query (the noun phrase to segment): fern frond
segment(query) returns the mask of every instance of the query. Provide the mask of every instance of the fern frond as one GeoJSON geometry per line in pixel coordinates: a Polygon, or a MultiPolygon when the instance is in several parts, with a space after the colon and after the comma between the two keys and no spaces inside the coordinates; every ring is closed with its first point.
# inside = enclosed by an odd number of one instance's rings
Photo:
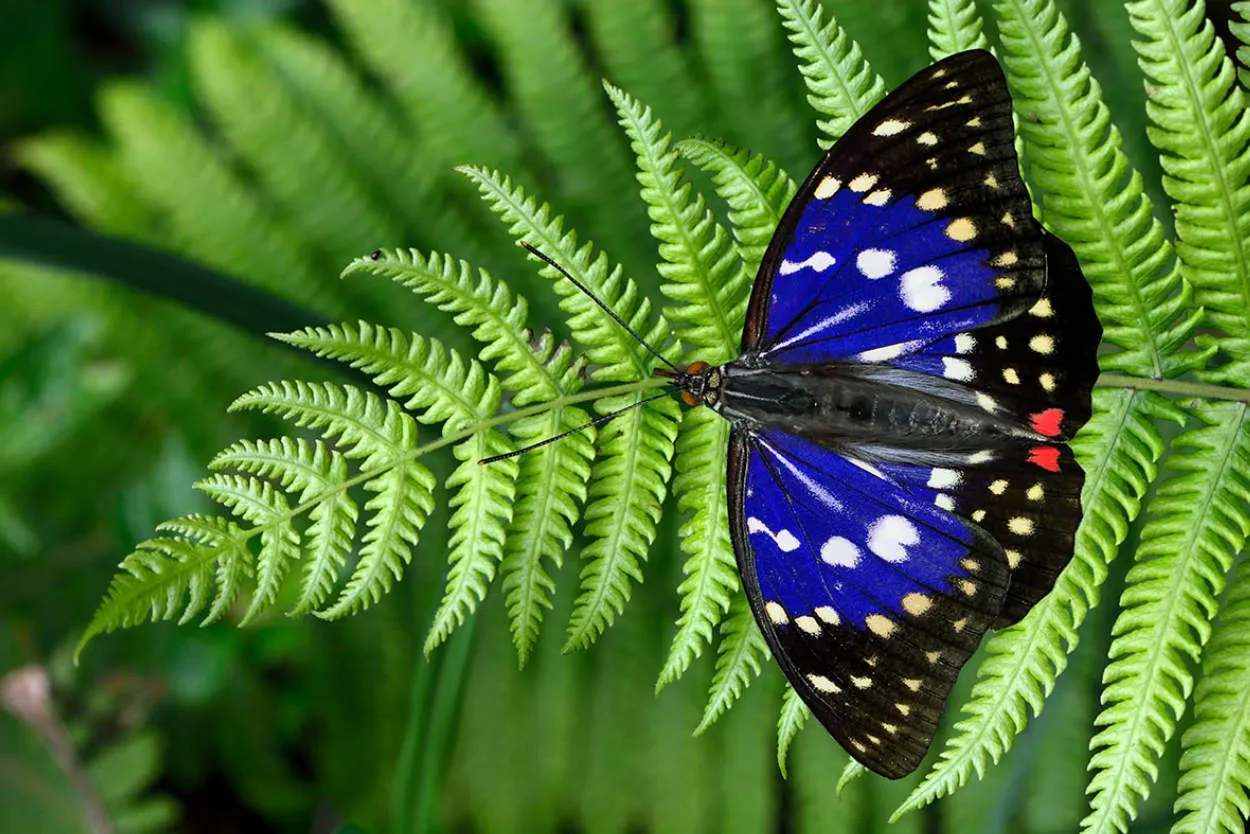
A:
{"type": "Polygon", "coordinates": [[[720,624],[720,639],[714,675],[701,721],[695,731],[696,736],[705,731],[733,706],[754,678],[760,674],[762,659],[768,659],[768,648],[751,612],[745,593],[737,592],[731,596],[728,612],[720,624]]]}
{"type": "Polygon", "coordinates": [[[202,99],[211,116],[241,160],[283,210],[298,233],[332,263],[344,261],[377,240],[397,240],[401,234],[390,214],[378,208],[356,171],[346,163],[346,156],[329,125],[303,105],[297,96],[257,58],[247,36],[210,17],[192,27],[188,44],[191,67],[202,99]],[[282,124],[283,142],[274,142],[274,124],[282,124]]]}
{"type": "Polygon", "coordinates": [[[253,557],[246,543],[246,534],[235,524],[225,519],[201,516],[187,516],[164,524],[159,528],[182,534],[182,538],[160,537],[142,541],[121,563],[100,606],[78,644],[78,653],[95,636],[153,621],[177,619],[180,624],[190,622],[207,607],[215,577],[217,593],[204,623],[219,620],[237,597],[242,578],[251,573],[253,557]]]}
{"type": "Polygon", "coordinates": [[[1140,174],[1131,168],[1101,95],[1101,89],[1081,57],[1079,46],[1052,0],[996,0],[1004,51],[1000,57],[1012,84],[1016,110],[1029,116],[1018,121],[1027,165],[1044,221],[1073,247],[1094,290],[1104,341],[1122,348],[1120,352],[1099,357],[1104,370],[1120,370],[1154,378],[1179,375],[1205,363],[1204,353],[1182,350],[1200,322],[1201,312],[1193,307],[1191,288],[1178,272],[1174,254],[1144,192],[1140,174]]]}
{"type": "Polygon", "coordinates": [[[651,234],[658,242],[661,261],[657,269],[666,281],[660,289],[676,304],[665,307],[666,318],[681,325],[676,334],[707,354],[704,360],[716,364],[734,357],[745,311],[749,278],[736,257],[728,234],[707,208],[703,199],[683,178],[683,170],[677,166],[678,153],[673,149],[671,135],[663,134],[663,124],[635,98],[609,84],[605,86],[637,158],[642,197],[652,221],[651,234]]]}
{"type": "Polygon", "coordinates": [[[521,123],[556,175],[568,210],[598,232],[602,242],[618,251],[629,252],[642,243],[629,213],[630,203],[620,200],[603,200],[604,194],[625,195],[631,187],[631,167],[627,151],[602,106],[601,95],[571,33],[561,3],[534,3],[529,0],[474,0],[480,20],[495,43],[510,98],[523,118],[521,123]]]}
{"type": "MultiPolygon", "coordinates": [[[[1151,141],[1161,152],[1165,189],[1174,202],[1177,253],[1182,273],[1195,289],[1196,302],[1204,306],[1211,321],[1226,333],[1243,339],[1250,336],[1250,117],[1244,92],[1237,82],[1235,69],[1205,12],[1205,4],[1175,0],[1138,0],[1127,5],[1132,25],[1143,38],[1132,41],[1151,88],[1145,107],[1155,127],[1148,131],[1151,141]]],[[[1231,381],[1244,380],[1250,368],[1243,352],[1239,360],[1221,370],[1222,377],[1231,381]]]]}
{"type": "Polygon", "coordinates": [[[394,402],[355,388],[327,383],[279,382],[262,386],[236,399],[231,410],[256,410],[280,416],[298,426],[319,430],[326,440],[336,439],[339,450],[347,459],[358,460],[363,471],[382,473],[365,479],[363,488],[374,495],[365,504],[367,530],[362,539],[359,559],[355,570],[333,606],[317,613],[329,619],[357,611],[379,599],[401,575],[433,504],[434,477],[427,468],[410,458],[416,439],[416,422],[394,402]]]}
{"type": "MultiPolygon", "coordinates": [[[[481,167],[464,166],[457,169],[477,186],[483,198],[508,226],[510,234],[533,245],[554,259],[575,278],[590,289],[646,341],[661,348],[672,330],[630,278],[624,277],[621,267],[609,267],[609,258],[590,243],[579,246],[575,232],[565,230],[562,217],[552,218],[550,208],[531,197],[508,177],[481,167]]],[[[539,272],[552,281],[576,341],[584,347],[590,363],[601,366],[590,374],[596,380],[629,380],[647,376],[651,370],[649,353],[552,267],[542,265],[539,272]]]]}
{"type": "Polygon", "coordinates": [[[679,532],[682,549],[688,555],[682,570],[685,578],[679,586],[681,612],[668,656],[658,678],[657,691],[681,676],[712,638],[712,631],[729,609],[731,597],[740,591],[729,534],[727,514],[721,511],[726,491],[729,422],[709,409],[697,409],[684,416],[676,448],[676,475],[672,489],[678,497],[678,509],[691,515],[679,532]]]}
{"type": "Polygon", "coordinates": [[[786,762],[789,750],[794,740],[805,725],[811,713],[809,709],[794,689],[787,683],[784,690],[777,728],[777,762],[780,771],[784,778],[788,772],[786,762]]]}
{"type": "MultiPolygon", "coordinates": [[[[754,0],[690,0],[688,21],[699,74],[706,79],[710,116],[717,119],[713,132],[792,164],[802,163],[809,154],[810,142],[807,114],[803,112],[799,86],[795,84],[782,43],[776,36],[776,22],[767,4],[754,0]]],[[[646,98],[653,106],[659,103],[646,98]]]]}
{"type": "Polygon", "coordinates": [[[169,243],[183,253],[262,286],[279,295],[315,307],[331,308],[331,294],[312,266],[312,258],[297,234],[268,210],[261,199],[246,186],[185,117],[138,85],[112,84],[100,96],[101,117],[113,135],[127,179],[134,184],[147,203],[162,213],[168,224],[169,243]]]}
{"type": "Polygon", "coordinates": [[[886,94],[884,81],[868,65],[858,44],[850,38],[831,15],[826,23],[824,10],[817,0],[777,0],[777,6],[794,48],[794,53],[808,89],[807,100],[822,118],[816,123],[823,134],[820,143],[822,147],[828,147],[845,133],[848,128],[886,94]]]}
{"type": "Polygon", "coordinates": [[[928,31],[930,55],[934,62],[966,50],[989,48],[989,40],[984,33],[982,18],[974,0],[928,0],[928,31]]]}
{"type": "Polygon", "coordinates": [[[798,189],[788,174],[762,155],[731,147],[715,139],[694,138],[678,142],[677,150],[690,161],[712,175],[717,194],[729,204],[728,217],[745,274],[755,275],[765,252],[784,211],[798,189]]]}
{"type": "Polygon", "coordinates": [[[1214,831],[1238,831],[1250,815],[1250,800],[1244,788],[1250,781],[1250,577],[1241,574],[1233,584],[1213,625],[1213,633],[1203,661],[1202,676],[1195,691],[1193,723],[1182,737],[1181,773],[1175,810],[1182,814],[1172,830],[1178,834],[1203,834],[1214,831]]]}
{"type": "MultiPolygon", "coordinates": [[[[667,489],[679,413],[675,401],[664,399],[617,417],[599,434],[598,455],[592,471],[585,520],[591,542],[583,551],[582,592],[572,616],[566,648],[589,645],[615,618],[629,595],[629,579],[642,580],[637,565],[646,558],[667,489]]],[[[649,342],[661,346],[669,331],[663,318],[654,314],[632,280],[625,278],[619,266],[609,271],[607,255],[595,256],[593,244],[579,246],[573,233],[564,231],[562,222],[506,178],[487,170],[467,167],[459,169],[477,184],[488,203],[509,225],[511,234],[536,246],[556,260],[649,342]]],[[[588,359],[602,366],[591,374],[595,379],[637,379],[650,374],[650,363],[644,349],[593,303],[549,266],[542,266],[542,273],[554,281],[575,339],[585,346],[588,359]]],[[[627,405],[622,399],[597,401],[596,408],[602,413],[627,405]]]]}
{"type": "Polygon", "coordinates": [[[352,538],[359,512],[357,505],[346,491],[333,488],[348,478],[347,461],[343,456],[320,442],[283,437],[264,441],[240,440],[213,458],[210,467],[215,470],[235,471],[275,481],[300,504],[312,503],[305,538],[305,566],[298,600],[288,613],[295,615],[310,612],[323,605],[328,598],[351,550],[352,538]]]}
{"type": "Polygon", "coordinates": [[[122,238],[151,241],[160,239],[161,226],[156,214],[138,195],[137,190],[115,154],[93,139],[67,131],[57,131],[18,141],[9,146],[14,161],[35,174],[54,191],[59,202],[80,222],[122,238]]]}
{"type": "Polygon", "coordinates": [[[677,22],[669,5],[661,0],[635,0],[626,4],[612,0],[582,0],[586,21],[599,58],[605,66],[604,75],[623,89],[628,89],[663,113],[679,135],[694,130],[700,124],[710,102],[705,86],[694,74],[688,57],[677,45],[677,22]]]}
{"type": "Polygon", "coordinates": [[[197,488],[261,531],[260,548],[256,572],[257,586],[250,604],[241,622],[246,625],[259,613],[273,604],[286,572],[299,555],[300,537],[293,524],[293,514],[284,494],[267,481],[240,475],[217,474],[196,482],[197,488]]]}
{"type": "Polygon", "coordinates": [[[968,782],[975,770],[980,777],[991,762],[997,762],[1026,725],[1029,708],[1038,715],[1077,642],[1077,628],[1097,601],[1108,566],[1139,510],[1149,484],[1157,477],[1157,461],[1164,448],[1155,421],[1167,419],[1183,422],[1184,415],[1158,395],[1113,389],[1095,389],[1095,415],[1073,444],[1087,475],[1083,492],[1084,517],[1077,535],[1074,558],[1057,581],[1054,589],[1018,624],[994,636],[986,643],[986,658],[977,672],[977,682],[962,710],[967,716],[957,723],[933,769],[894,814],[894,818],[951,793],[968,782]]]}
{"type": "MultiPolygon", "coordinates": [[[[670,462],[680,416],[675,401],[665,398],[645,407],[632,409],[611,422],[599,433],[599,456],[593,468],[588,505],[584,514],[586,534],[593,539],[581,552],[585,564],[580,575],[582,589],[571,617],[565,651],[590,645],[615,619],[630,596],[629,581],[643,581],[638,563],[645,561],[654,538],[671,472],[670,462]]],[[[596,404],[604,411],[623,407],[633,400],[604,400],[596,404]]]]}
{"type": "MultiPolygon", "coordinates": [[[[403,405],[424,423],[442,423],[446,438],[494,416],[499,410],[501,394],[498,381],[476,362],[468,362],[436,341],[362,322],[357,325],[330,325],[277,336],[280,340],[347,363],[366,372],[395,399],[407,398],[403,405]]],[[[510,458],[485,467],[476,461],[509,451],[512,445],[498,431],[480,431],[454,447],[454,454],[461,463],[447,481],[448,488],[456,490],[451,500],[449,571],[446,591],[425,646],[427,654],[440,644],[476,607],[486,593],[501,558],[506,526],[511,519],[518,462],[510,458]]]]}
{"type": "Polygon", "coordinates": [[[1250,89],[1250,3],[1243,0],[1231,3],[1229,20],[1228,24],[1230,33],[1242,44],[1235,49],[1238,75],[1243,88],[1250,89]]]}
{"type": "Polygon", "coordinates": [[[1210,424],[1175,439],[1167,478],[1149,508],[1155,516],[1143,527],[1134,567],[1129,571],[1104,675],[1103,708],[1094,725],[1102,728],[1091,742],[1091,812],[1081,826],[1088,831],[1125,830],[1158,773],[1158,760],[1183,713],[1193,687],[1189,664],[1196,664],[1210,631],[1227,572],[1245,543],[1250,522],[1239,502],[1250,497],[1250,421],[1245,403],[1226,403],[1200,408],[1198,416],[1210,424]]]}
{"type": "Polygon", "coordinates": [[[457,43],[450,21],[436,4],[403,0],[329,0],[329,8],[355,48],[380,78],[384,79],[408,113],[428,152],[427,164],[451,165],[472,162],[522,171],[520,150],[513,133],[507,128],[498,105],[475,74],[457,43]]]}

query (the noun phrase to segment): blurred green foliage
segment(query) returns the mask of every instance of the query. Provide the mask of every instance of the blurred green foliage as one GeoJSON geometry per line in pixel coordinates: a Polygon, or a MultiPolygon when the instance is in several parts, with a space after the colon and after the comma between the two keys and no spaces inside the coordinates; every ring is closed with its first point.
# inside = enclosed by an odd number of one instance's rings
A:
{"type": "MultiPolygon", "coordinates": [[[[533,661],[519,673],[498,594],[427,664],[419,650],[441,590],[446,542],[427,534],[403,583],[380,606],[332,625],[271,615],[249,628],[151,626],[99,640],[76,668],[67,657],[121,557],[160,520],[203,508],[190,486],[214,451],[235,438],[264,433],[268,420],[224,413],[236,394],[270,378],[332,374],[250,333],[136,290],[137,285],[9,259],[0,265],[0,678],[44,670],[51,687],[40,722],[0,709],[0,830],[84,832],[101,812],[122,832],[181,831],[876,831],[918,781],[857,780],[838,798],[832,788],[847,758],[823,734],[809,730],[796,741],[788,783],[777,774],[773,747],[780,678],[770,669],[726,718],[695,739],[712,658],[655,698],[655,678],[667,655],[682,563],[669,513],[641,592],[594,652],[561,656],[561,629],[546,627],[533,661]]],[[[498,165],[568,215],[569,224],[608,248],[647,294],[657,294],[656,259],[626,146],[595,80],[603,75],[654,107],[675,135],[713,134],[763,153],[800,176],[816,159],[815,125],[771,3],[755,0],[667,2],[455,0],[115,2],[6,0],[0,32],[0,116],[7,208],[62,212],[85,227],[181,255],[328,320],[363,318],[468,345],[449,319],[387,282],[337,279],[348,259],[382,245],[448,251],[504,276],[532,301],[531,320],[562,330],[555,303],[452,165],[498,165]],[[420,30],[427,39],[405,43],[396,34],[420,30]]],[[[1086,751],[1114,609],[1104,604],[1082,627],[1085,649],[1004,763],[948,800],[905,818],[889,831],[1073,831],[1084,814],[1086,751]]],[[[1066,10],[1149,192],[1162,198],[1157,153],[1146,140],[1145,90],[1122,3],[1066,0],[1066,10]]],[[[924,5],[916,0],[825,0],[891,87],[928,62],[924,5]]],[[[1142,806],[1135,832],[1167,828],[1172,796],[1160,789],[1142,806]]],[[[566,617],[578,565],[571,559],[558,579],[557,615],[566,617]]],[[[1114,596],[1128,566],[1116,567],[1107,589],[1114,596]]],[[[1171,745],[1162,766],[1175,772],[1178,747],[1171,745]]]]}

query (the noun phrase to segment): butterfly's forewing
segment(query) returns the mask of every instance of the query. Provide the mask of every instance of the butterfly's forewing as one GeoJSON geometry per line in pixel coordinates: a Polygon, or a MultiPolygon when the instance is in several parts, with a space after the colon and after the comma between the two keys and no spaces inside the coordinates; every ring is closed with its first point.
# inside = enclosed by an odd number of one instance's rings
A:
{"type": "Polygon", "coordinates": [[[799,189],[768,248],[753,291],[742,341],[743,353],[769,353],[777,362],[802,363],[842,358],[884,359],[916,350],[937,339],[1007,318],[1030,305],[1044,284],[1045,258],[1041,228],[1035,223],[1014,150],[1010,99],[1000,68],[988,52],[960,53],[919,73],[866,114],[835,145],[799,189]]]}
{"type": "Polygon", "coordinates": [[[1088,418],[1100,331],[1086,283],[1070,250],[1036,224],[1015,157],[1009,95],[996,61],[985,51],[957,55],[923,71],[869,112],[840,140],[799,190],[770,245],[754,288],[743,338],[743,363],[755,368],[835,364],[886,379],[898,369],[926,374],[920,387],[976,406],[1026,430],[1022,436],[987,438],[985,449],[888,449],[889,436],[855,446],[821,449],[784,432],[735,426],[730,453],[730,525],[740,569],[757,620],[785,674],[822,723],[859,761],[882,775],[900,777],[919,765],[959,670],[988,627],[1015,623],[1048,591],[1071,556],[1083,476],[1065,443],[1088,418]]]}

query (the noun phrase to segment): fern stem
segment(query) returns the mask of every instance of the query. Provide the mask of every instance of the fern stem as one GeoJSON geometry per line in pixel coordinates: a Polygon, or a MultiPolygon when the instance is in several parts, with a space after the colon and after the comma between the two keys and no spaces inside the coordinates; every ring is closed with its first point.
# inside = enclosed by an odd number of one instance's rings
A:
{"type": "Polygon", "coordinates": [[[1099,375],[1096,386],[1151,391],[1183,397],[1194,397],[1204,399],[1226,400],[1250,403],[1250,389],[1232,388],[1216,385],[1168,379],[1155,379],[1108,373],[1099,375]]]}

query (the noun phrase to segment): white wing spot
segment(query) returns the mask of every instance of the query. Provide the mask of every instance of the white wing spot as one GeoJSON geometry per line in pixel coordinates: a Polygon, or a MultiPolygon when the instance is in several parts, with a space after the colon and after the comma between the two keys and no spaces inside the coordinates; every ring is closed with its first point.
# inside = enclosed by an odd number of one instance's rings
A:
{"type": "Polygon", "coordinates": [[[851,676],[850,679],[855,686],[860,689],[865,689],[870,688],[872,684],[872,680],[870,676],[851,676]]]}
{"type": "Polygon", "coordinates": [[[937,266],[927,265],[907,271],[901,276],[900,293],[903,303],[912,310],[925,313],[932,312],[942,307],[951,297],[949,290],[940,283],[945,274],[937,266]]]}
{"type": "Polygon", "coordinates": [[[856,261],[857,268],[865,277],[873,280],[888,276],[895,271],[897,264],[897,257],[895,251],[873,248],[869,248],[861,251],[857,254],[856,261]]]}
{"type": "Polygon", "coordinates": [[[885,474],[879,469],[873,465],[867,462],[853,458],[846,458],[851,464],[864,471],[882,480],[888,480],[885,474]]]}
{"type": "Polygon", "coordinates": [[[903,562],[909,557],[907,547],[918,544],[920,540],[919,532],[913,523],[902,515],[886,515],[879,518],[870,525],[868,532],[868,549],[879,557],[890,562],[903,562]]]}
{"type": "Polygon", "coordinates": [[[947,488],[959,485],[961,481],[961,476],[958,471],[946,468],[935,467],[931,471],[927,485],[932,488],[938,489],[947,488]]]}
{"type": "Polygon", "coordinates": [[[944,493],[940,493],[935,497],[934,504],[940,508],[949,511],[953,511],[955,507],[954,500],[948,495],[944,493]]]}
{"type": "Polygon", "coordinates": [[[837,536],[832,536],[822,545],[820,553],[822,561],[832,566],[839,567],[854,568],[858,566],[862,553],[858,546],[845,537],[837,536]]]}
{"type": "Polygon", "coordinates": [[[802,261],[796,261],[783,260],[779,269],[779,274],[784,275],[792,274],[807,267],[819,273],[823,273],[836,263],[836,259],[826,251],[819,251],[802,261]]]}
{"type": "Polygon", "coordinates": [[[773,346],[773,350],[779,350],[790,345],[800,342],[814,334],[855,317],[868,309],[870,305],[865,301],[857,304],[849,305],[798,333],[773,346]]]}
{"type": "Polygon", "coordinates": [[[832,176],[826,176],[820,182],[814,190],[813,195],[815,198],[824,200],[833,197],[840,189],[842,184],[840,180],[832,176]]]}
{"type": "Polygon", "coordinates": [[[927,131],[917,136],[916,140],[920,145],[931,146],[938,144],[938,138],[932,131],[927,131]]]}
{"type": "Polygon", "coordinates": [[[971,454],[967,458],[967,462],[976,465],[993,461],[995,457],[994,453],[989,450],[982,450],[971,454]]]}
{"type": "Polygon", "coordinates": [[[862,361],[871,362],[880,362],[895,358],[919,346],[922,342],[910,341],[881,347],[862,352],[856,356],[862,361]]]}
{"type": "Polygon", "coordinates": [[[821,692],[832,694],[836,694],[841,692],[841,688],[825,676],[816,674],[809,674],[807,678],[812,687],[821,692]]]}
{"type": "Polygon", "coordinates": [[[772,623],[776,625],[784,625],[788,623],[789,619],[785,608],[779,603],[775,601],[768,601],[765,605],[765,612],[772,623]]]}
{"type": "Polygon", "coordinates": [[[965,360],[951,357],[942,357],[943,369],[943,374],[946,378],[964,382],[968,382],[972,381],[974,374],[973,368],[971,364],[965,360]]]}
{"type": "Polygon", "coordinates": [[[795,617],[794,622],[797,627],[806,633],[814,636],[821,634],[821,627],[815,618],[807,615],[795,617]]]}
{"type": "Polygon", "coordinates": [[[891,136],[896,135],[906,130],[910,127],[910,122],[894,119],[889,119],[879,124],[873,131],[873,134],[877,136],[891,136]]]}
{"type": "Polygon", "coordinates": [[[961,354],[969,353],[975,349],[976,343],[976,339],[972,334],[966,333],[961,333],[954,336],[955,348],[956,353],[961,354]]]}
{"type": "Polygon", "coordinates": [[[791,532],[783,528],[774,534],[762,521],[754,517],[748,517],[747,522],[748,533],[762,532],[769,536],[780,550],[787,553],[799,549],[800,543],[791,532]]]}
{"type": "Polygon", "coordinates": [[[983,392],[977,392],[976,397],[977,402],[982,408],[988,412],[993,413],[997,412],[998,404],[994,398],[983,392]]]}

